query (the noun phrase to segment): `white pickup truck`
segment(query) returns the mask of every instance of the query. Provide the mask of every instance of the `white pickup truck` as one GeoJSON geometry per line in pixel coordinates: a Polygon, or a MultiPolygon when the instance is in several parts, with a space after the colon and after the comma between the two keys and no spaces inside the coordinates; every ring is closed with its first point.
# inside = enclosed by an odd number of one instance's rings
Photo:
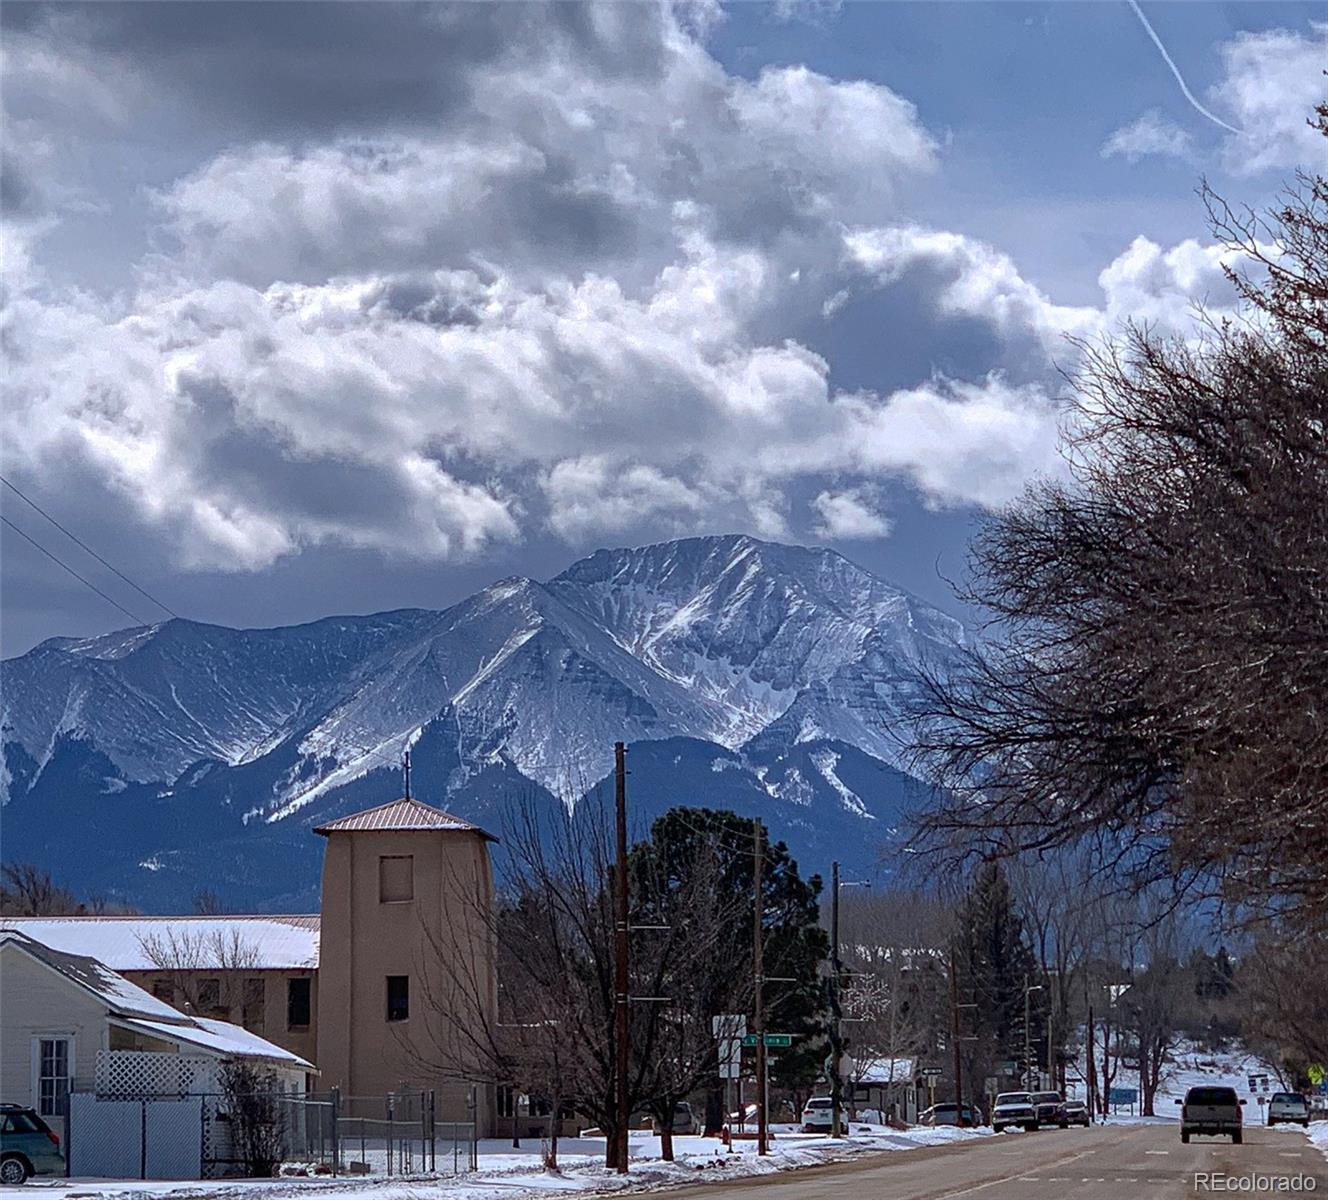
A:
{"type": "Polygon", "coordinates": [[[1243,1121],[1241,1107],[1247,1101],[1238,1097],[1234,1088],[1223,1086],[1198,1086],[1189,1089],[1184,1100],[1176,1102],[1182,1105],[1181,1124],[1181,1141],[1188,1144],[1192,1134],[1230,1137],[1233,1144],[1241,1144],[1243,1140],[1243,1121]]]}

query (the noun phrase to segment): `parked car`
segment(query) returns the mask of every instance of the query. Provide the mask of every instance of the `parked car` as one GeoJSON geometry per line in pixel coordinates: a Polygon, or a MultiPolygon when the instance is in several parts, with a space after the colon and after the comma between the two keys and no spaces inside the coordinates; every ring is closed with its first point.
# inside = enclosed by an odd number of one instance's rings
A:
{"type": "Polygon", "coordinates": [[[808,1100],[801,1115],[801,1125],[804,1132],[830,1131],[832,1127],[832,1100],[828,1097],[814,1097],[808,1100]]]}
{"type": "Polygon", "coordinates": [[[992,1125],[996,1132],[1001,1132],[1007,1128],[1016,1126],[1028,1131],[1038,1130],[1039,1126],[1037,1111],[1032,1094],[1028,1092],[1001,1093],[997,1096],[992,1115],[992,1125]]]}
{"type": "MultiPolygon", "coordinates": [[[[925,1126],[958,1125],[959,1106],[954,1103],[940,1103],[927,1109],[919,1115],[918,1123],[925,1126]]],[[[977,1127],[983,1124],[981,1113],[970,1105],[964,1105],[965,1123],[970,1127],[977,1127]]]]}
{"type": "Polygon", "coordinates": [[[1181,1141],[1187,1144],[1193,1134],[1230,1137],[1233,1144],[1241,1144],[1243,1137],[1243,1119],[1241,1108],[1247,1101],[1238,1097],[1234,1088],[1222,1086],[1198,1086],[1189,1089],[1183,1101],[1176,1101],[1182,1105],[1181,1126],[1181,1141]]]}
{"type": "Polygon", "coordinates": [[[32,1108],[12,1104],[1,1104],[0,1109],[0,1184],[11,1186],[21,1184],[34,1175],[66,1175],[66,1165],[58,1137],[32,1108]]]}
{"type": "Polygon", "coordinates": [[[1058,1114],[1058,1123],[1062,1129],[1072,1125],[1081,1125],[1087,1129],[1091,1124],[1087,1107],[1083,1101],[1069,1100],[1061,1105],[1058,1114]]]}
{"type": "Polygon", "coordinates": [[[1305,1096],[1299,1093],[1280,1092],[1274,1094],[1271,1098],[1268,1111],[1267,1124],[1271,1126],[1284,1122],[1298,1124],[1307,1128],[1310,1120],[1310,1109],[1309,1102],[1305,1096]]]}
{"type": "Polygon", "coordinates": [[[1039,1126],[1061,1125],[1059,1114],[1065,1098],[1058,1092],[1052,1091],[1032,1092],[1032,1101],[1036,1109],[1039,1126]]]}
{"type": "MultiPolygon", "coordinates": [[[[688,1101],[675,1103],[672,1124],[672,1134],[677,1135],[696,1135],[702,1132],[703,1124],[688,1101]]],[[[652,1131],[657,1135],[662,1132],[661,1124],[657,1119],[652,1122],[652,1131]]]]}

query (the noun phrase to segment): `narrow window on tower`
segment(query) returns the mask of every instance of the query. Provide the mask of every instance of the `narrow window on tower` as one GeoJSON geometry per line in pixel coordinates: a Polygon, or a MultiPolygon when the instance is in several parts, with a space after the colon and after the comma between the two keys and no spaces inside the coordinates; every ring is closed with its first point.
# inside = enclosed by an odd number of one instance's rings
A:
{"type": "Polygon", "coordinates": [[[380,902],[400,902],[413,900],[413,856],[380,856],[379,863],[380,902]]]}
{"type": "Polygon", "coordinates": [[[386,981],[387,1000],[386,1009],[386,1018],[389,1022],[406,1020],[409,1016],[409,981],[408,976],[387,976],[386,981]]]}

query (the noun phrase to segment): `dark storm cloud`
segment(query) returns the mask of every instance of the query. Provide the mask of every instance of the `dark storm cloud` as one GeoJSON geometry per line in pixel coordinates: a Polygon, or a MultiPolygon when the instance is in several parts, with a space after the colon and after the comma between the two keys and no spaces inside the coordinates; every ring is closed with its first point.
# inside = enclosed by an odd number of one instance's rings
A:
{"type": "MultiPolygon", "coordinates": [[[[233,137],[296,138],[389,129],[429,128],[448,121],[468,104],[472,77],[499,61],[559,55],[582,70],[638,73],[646,78],[662,68],[657,18],[645,7],[624,4],[612,13],[577,4],[509,3],[445,5],[355,2],[335,3],[275,2],[234,5],[193,0],[167,0],[161,3],[5,4],[6,21],[10,28],[86,47],[107,65],[147,79],[159,102],[189,105],[194,117],[233,137]]],[[[180,116],[167,110],[154,115],[169,121],[180,116]]]]}

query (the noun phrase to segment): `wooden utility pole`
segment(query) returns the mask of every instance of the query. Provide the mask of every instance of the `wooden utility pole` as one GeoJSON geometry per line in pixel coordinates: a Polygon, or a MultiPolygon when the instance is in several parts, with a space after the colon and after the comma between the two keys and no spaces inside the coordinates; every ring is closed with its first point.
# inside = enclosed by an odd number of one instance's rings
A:
{"type": "Polygon", "coordinates": [[[836,860],[832,865],[830,1014],[831,1024],[832,1069],[830,1084],[832,1107],[832,1137],[840,1137],[842,1132],[842,1074],[843,1054],[842,1017],[840,991],[842,969],[840,957],[839,921],[840,865],[836,860]]]}
{"type": "Polygon", "coordinates": [[[615,890],[615,1105],[618,1123],[615,1131],[616,1147],[613,1164],[618,1173],[628,1172],[630,1114],[628,1110],[629,966],[628,925],[627,831],[625,783],[625,744],[617,741],[615,748],[616,851],[615,890]]]}
{"type": "Polygon", "coordinates": [[[1087,1052],[1086,1059],[1087,1063],[1086,1076],[1087,1103],[1088,1115],[1090,1123],[1096,1118],[1096,1095],[1097,1089],[1096,1080],[1095,1047],[1095,1026],[1093,1006],[1090,1002],[1087,1006],[1087,1052]]]}
{"type": "Polygon", "coordinates": [[[951,1012],[951,1035],[953,1054],[953,1067],[955,1083],[956,1119],[959,1127],[965,1127],[967,1123],[963,1098],[962,1067],[960,1041],[960,1025],[955,955],[953,945],[950,949],[949,962],[949,988],[951,1012]]]}
{"type": "Polygon", "coordinates": [[[755,996],[754,1001],[754,1031],[756,1038],[756,1074],[758,1155],[768,1154],[768,1115],[766,1109],[766,1090],[767,1056],[764,1035],[763,992],[763,911],[764,830],[760,818],[754,818],[754,910],[753,943],[755,996]]]}

